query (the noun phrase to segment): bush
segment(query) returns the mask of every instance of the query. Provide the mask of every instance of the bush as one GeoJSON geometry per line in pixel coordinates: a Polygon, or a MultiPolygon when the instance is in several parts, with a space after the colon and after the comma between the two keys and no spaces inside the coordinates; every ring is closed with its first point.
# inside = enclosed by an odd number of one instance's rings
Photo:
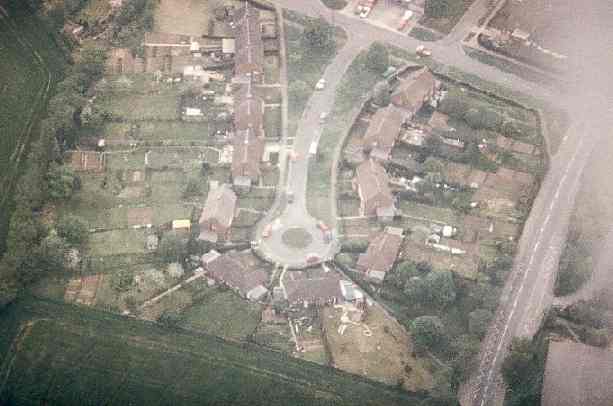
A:
{"type": "Polygon", "coordinates": [[[414,342],[418,350],[421,351],[435,348],[442,344],[445,334],[445,328],[440,318],[436,316],[422,316],[414,319],[410,324],[410,328],[414,342]]]}
{"type": "Polygon", "coordinates": [[[61,218],[56,225],[58,235],[72,245],[81,245],[87,242],[89,235],[88,224],[81,218],[77,216],[69,215],[61,218]]]}
{"type": "Polygon", "coordinates": [[[480,338],[484,337],[487,331],[489,324],[493,318],[493,314],[491,311],[483,309],[477,309],[469,313],[469,329],[470,333],[475,335],[480,338]]]}
{"type": "Polygon", "coordinates": [[[442,18],[454,16],[459,14],[463,12],[463,6],[464,0],[426,0],[424,6],[424,12],[427,17],[432,18],[442,18]]]}
{"type": "Polygon", "coordinates": [[[365,66],[370,70],[375,73],[379,74],[383,74],[389,66],[389,53],[387,47],[380,43],[376,42],[371,45],[366,54],[365,61],[365,66]]]}
{"type": "Polygon", "coordinates": [[[501,116],[496,112],[490,109],[484,108],[469,108],[464,114],[464,119],[468,125],[475,129],[500,130],[503,120],[501,116]]]}
{"type": "Polygon", "coordinates": [[[364,252],[368,249],[369,241],[367,240],[349,240],[351,241],[346,241],[342,243],[341,247],[341,251],[353,253],[359,253],[364,252]]]}

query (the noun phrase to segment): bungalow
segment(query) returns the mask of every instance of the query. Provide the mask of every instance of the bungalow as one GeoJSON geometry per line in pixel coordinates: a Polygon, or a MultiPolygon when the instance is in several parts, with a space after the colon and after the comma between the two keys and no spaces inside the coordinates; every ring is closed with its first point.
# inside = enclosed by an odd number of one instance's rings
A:
{"type": "Polygon", "coordinates": [[[392,93],[391,102],[395,106],[403,108],[409,112],[407,119],[410,119],[422,108],[424,104],[429,102],[433,97],[438,89],[439,85],[428,68],[425,67],[414,72],[400,83],[397,89],[392,93]]]}
{"type": "Polygon", "coordinates": [[[394,198],[389,187],[389,178],[385,170],[382,166],[371,159],[369,159],[358,166],[356,172],[357,175],[353,182],[354,191],[356,189],[361,199],[360,210],[360,215],[365,216],[376,216],[381,220],[388,220],[395,215],[394,198]]]}
{"type": "Polygon", "coordinates": [[[233,251],[225,254],[221,254],[213,250],[201,257],[202,266],[206,272],[208,277],[214,280],[218,283],[225,285],[237,292],[242,297],[254,301],[258,301],[264,298],[267,294],[268,290],[265,286],[269,279],[269,275],[266,271],[257,268],[257,263],[251,259],[253,257],[250,251],[239,252],[233,251]]]}
{"type": "Polygon", "coordinates": [[[246,130],[250,128],[256,129],[258,131],[263,132],[264,108],[264,103],[262,99],[256,96],[251,93],[251,85],[249,84],[244,86],[239,93],[237,106],[235,110],[234,124],[236,130],[246,130]]]}
{"type": "Polygon", "coordinates": [[[236,132],[233,142],[233,151],[231,168],[231,172],[234,185],[242,189],[249,189],[252,183],[257,182],[261,174],[261,170],[260,166],[265,147],[265,141],[262,132],[250,127],[250,128],[236,132]]]}
{"type": "Polygon", "coordinates": [[[339,274],[333,271],[326,271],[322,268],[319,268],[306,271],[300,271],[284,272],[280,284],[283,292],[284,298],[288,303],[290,307],[307,307],[312,304],[320,306],[339,303],[343,301],[343,295],[340,283],[341,279],[339,274]]]}
{"type": "Polygon", "coordinates": [[[235,15],[236,38],[235,41],[235,76],[241,81],[246,80],[258,83],[262,81],[264,72],[263,68],[264,50],[259,19],[259,11],[251,5],[249,1],[245,1],[245,6],[238,11],[235,15]]]}
{"type": "Polygon", "coordinates": [[[357,269],[365,274],[365,275],[372,283],[382,283],[386,275],[392,268],[397,258],[403,239],[403,230],[399,228],[387,227],[384,232],[376,236],[369,245],[367,251],[359,256],[357,264],[357,269]]]}
{"type": "Polygon", "coordinates": [[[234,218],[237,199],[236,194],[228,185],[224,184],[210,191],[207,197],[206,203],[199,220],[200,229],[199,240],[212,242],[214,243],[227,241],[229,239],[230,229],[234,218]]]}
{"type": "Polygon", "coordinates": [[[365,152],[369,152],[372,158],[382,161],[386,161],[390,159],[392,150],[400,132],[401,127],[404,122],[405,116],[405,112],[391,104],[390,106],[378,110],[372,118],[369,126],[363,140],[363,147],[365,152]]]}

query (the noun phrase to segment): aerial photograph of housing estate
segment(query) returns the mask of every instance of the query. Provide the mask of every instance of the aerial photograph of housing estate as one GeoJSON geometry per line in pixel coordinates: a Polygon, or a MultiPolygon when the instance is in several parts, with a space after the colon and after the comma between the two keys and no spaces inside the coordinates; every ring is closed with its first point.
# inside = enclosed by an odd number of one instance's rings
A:
{"type": "Polygon", "coordinates": [[[65,0],[0,0],[0,405],[142,405],[613,406],[613,69],[613,2],[607,0],[65,0]]]}

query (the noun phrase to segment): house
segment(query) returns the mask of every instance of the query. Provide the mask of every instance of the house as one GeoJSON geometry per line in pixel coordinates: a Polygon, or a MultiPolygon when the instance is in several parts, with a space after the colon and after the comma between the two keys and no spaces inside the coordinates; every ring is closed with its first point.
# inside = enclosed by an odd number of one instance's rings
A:
{"type": "Polygon", "coordinates": [[[260,166],[265,147],[265,141],[261,131],[258,131],[253,128],[249,128],[244,130],[236,132],[233,142],[233,151],[231,168],[231,172],[234,185],[242,189],[249,189],[252,183],[257,182],[261,174],[261,170],[260,166]]]}
{"type": "Polygon", "coordinates": [[[613,397],[613,352],[607,349],[603,349],[569,341],[561,342],[552,341],[549,345],[543,384],[541,406],[611,406],[613,397]]]}
{"type": "Polygon", "coordinates": [[[269,277],[268,272],[258,268],[258,262],[253,256],[250,251],[237,252],[233,251],[223,254],[213,250],[201,257],[202,266],[208,277],[214,280],[218,283],[225,285],[237,292],[242,297],[254,301],[258,301],[264,298],[268,293],[268,289],[264,286],[268,283],[269,277]]]}
{"type": "Polygon", "coordinates": [[[356,173],[357,175],[353,182],[354,191],[356,189],[361,199],[360,210],[360,215],[365,216],[376,216],[382,220],[389,220],[395,215],[394,198],[389,187],[389,178],[385,170],[382,166],[371,159],[365,161],[357,167],[356,173]]]}
{"type": "Polygon", "coordinates": [[[280,284],[283,291],[284,298],[288,303],[290,307],[307,307],[312,304],[319,306],[343,302],[344,299],[340,284],[341,278],[339,274],[333,271],[327,271],[322,268],[316,268],[305,271],[298,271],[284,272],[280,284]]]}
{"type": "Polygon", "coordinates": [[[390,159],[392,150],[399,135],[403,122],[404,124],[405,115],[404,111],[392,105],[385,108],[377,110],[371,121],[363,140],[363,147],[365,151],[370,153],[370,157],[382,161],[386,161],[390,159]]]}
{"type": "Polygon", "coordinates": [[[264,103],[262,99],[254,95],[251,91],[251,85],[249,84],[243,87],[246,89],[240,91],[237,104],[235,111],[234,122],[236,130],[246,130],[250,128],[256,129],[258,131],[263,132],[264,108],[264,103]]]}
{"type": "Polygon", "coordinates": [[[259,11],[251,5],[249,1],[245,1],[245,6],[240,9],[235,15],[236,38],[235,39],[235,76],[240,80],[246,79],[248,81],[259,83],[263,80],[264,70],[263,71],[264,50],[259,19],[259,11]]]}
{"type": "Polygon", "coordinates": [[[225,184],[209,191],[206,202],[199,220],[200,229],[199,240],[212,242],[214,243],[226,241],[229,239],[230,230],[235,213],[237,197],[233,190],[225,184]]]}
{"type": "Polygon", "coordinates": [[[439,87],[433,75],[428,68],[425,67],[414,72],[401,82],[397,88],[392,94],[391,99],[391,103],[396,106],[405,109],[408,113],[408,119],[412,118],[422,107],[432,99],[439,87]]]}
{"type": "Polygon", "coordinates": [[[386,275],[392,268],[398,256],[403,239],[403,230],[399,228],[387,227],[385,231],[376,236],[370,243],[366,252],[358,257],[357,269],[365,274],[366,278],[375,283],[382,283],[386,275]]]}

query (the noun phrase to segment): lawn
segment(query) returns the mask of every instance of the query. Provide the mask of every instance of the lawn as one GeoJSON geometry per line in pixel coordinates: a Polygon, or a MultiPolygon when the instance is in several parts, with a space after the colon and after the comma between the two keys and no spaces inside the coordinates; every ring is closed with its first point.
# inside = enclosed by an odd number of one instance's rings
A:
{"type": "Polygon", "coordinates": [[[145,252],[145,231],[133,229],[126,229],[124,230],[117,230],[94,233],[90,235],[89,249],[92,256],[102,256],[124,254],[136,254],[145,252]]]}
{"type": "Polygon", "coordinates": [[[180,325],[185,328],[205,332],[228,339],[237,340],[244,340],[256,331],[260,318],[261,306],[242,299],[232,292],[233,291],[208,288],[208,292],[202,301],[195,303],[181,314],[181,320],[180,325]]]}
{"type": "Polygon", "coordinates": [[[348,133],[355,119],[356,109],[360,103],[380,78],[378,75],[365,67],[365,57],[367,51],[363,51],[354,60],[345,74],[337,90],[335,100],[335,106],[323,130],[318,147],[318,154],[316,160],[310,160],[307,191],[309,191],[307,207],[311,215],[321,219],[330,224],[334,224],[330,204],[330,196],[331,190],[330,179],[332,171],[337,169],[332,167],[334,152],[338,144],[348,133]]]}
{"type": "Polygon", "coordinates": [[[362,378],[291,358],[286,355],[249,344],[234,344],[206,334],[164,329],[158,325],[84,308],[28,298],[14,305],[3,313],[0,319],[0,364],[4,368],[1,372],[6,381],[0,389],[0,403],[66,405],[117,405],[136,404],[159,405],[169,404],[194,405],[286,405],[290,404],[345,405],[404,405],[418,402],[419,398],[362,378]]]}
{"type": "Polygon", "coordinates": [[[179,90],[172,88],[156,94],[141,94],[132,92],[128,93],[122,92],[106,92],[101,94],[96,100],[96,107],[111,114],[116,119],[140,121],[151,120],[179,120],[179,90]]]}
{"type": "Polygon", "coordinates": [[[422,25],[426,27],[437,31],[444,34],[450,33],[454,26],[457,24],[464,14],[474,1],[475,0],[464,0],[460,1],[449,2],[454,7],[448,7],[451,9],[447,17],[435,18],[428,18],[425,14],[419,22],[422,25]]]}
{"type": "MultiPolygon", "coordinates": [[[[287,70],[288,82],[288,114],[289,136],[293,136],[296,131],[298,122],[300,118],[308,100],[313,92],[316,84],[323,74],[324,70],[334,57],[337,52],[322,52],[318,53],[308,52],[306,48],[302,46],[303,30],[293,24],[286,24],[285,27],[288,62],[287,70]]],[[[305,23],[309,21],[309,17],[300,15],[298,21],[305,23]]],[[[339,35],[337,38],[337,47],[342,46],[343,38],[339,35]]]]}

